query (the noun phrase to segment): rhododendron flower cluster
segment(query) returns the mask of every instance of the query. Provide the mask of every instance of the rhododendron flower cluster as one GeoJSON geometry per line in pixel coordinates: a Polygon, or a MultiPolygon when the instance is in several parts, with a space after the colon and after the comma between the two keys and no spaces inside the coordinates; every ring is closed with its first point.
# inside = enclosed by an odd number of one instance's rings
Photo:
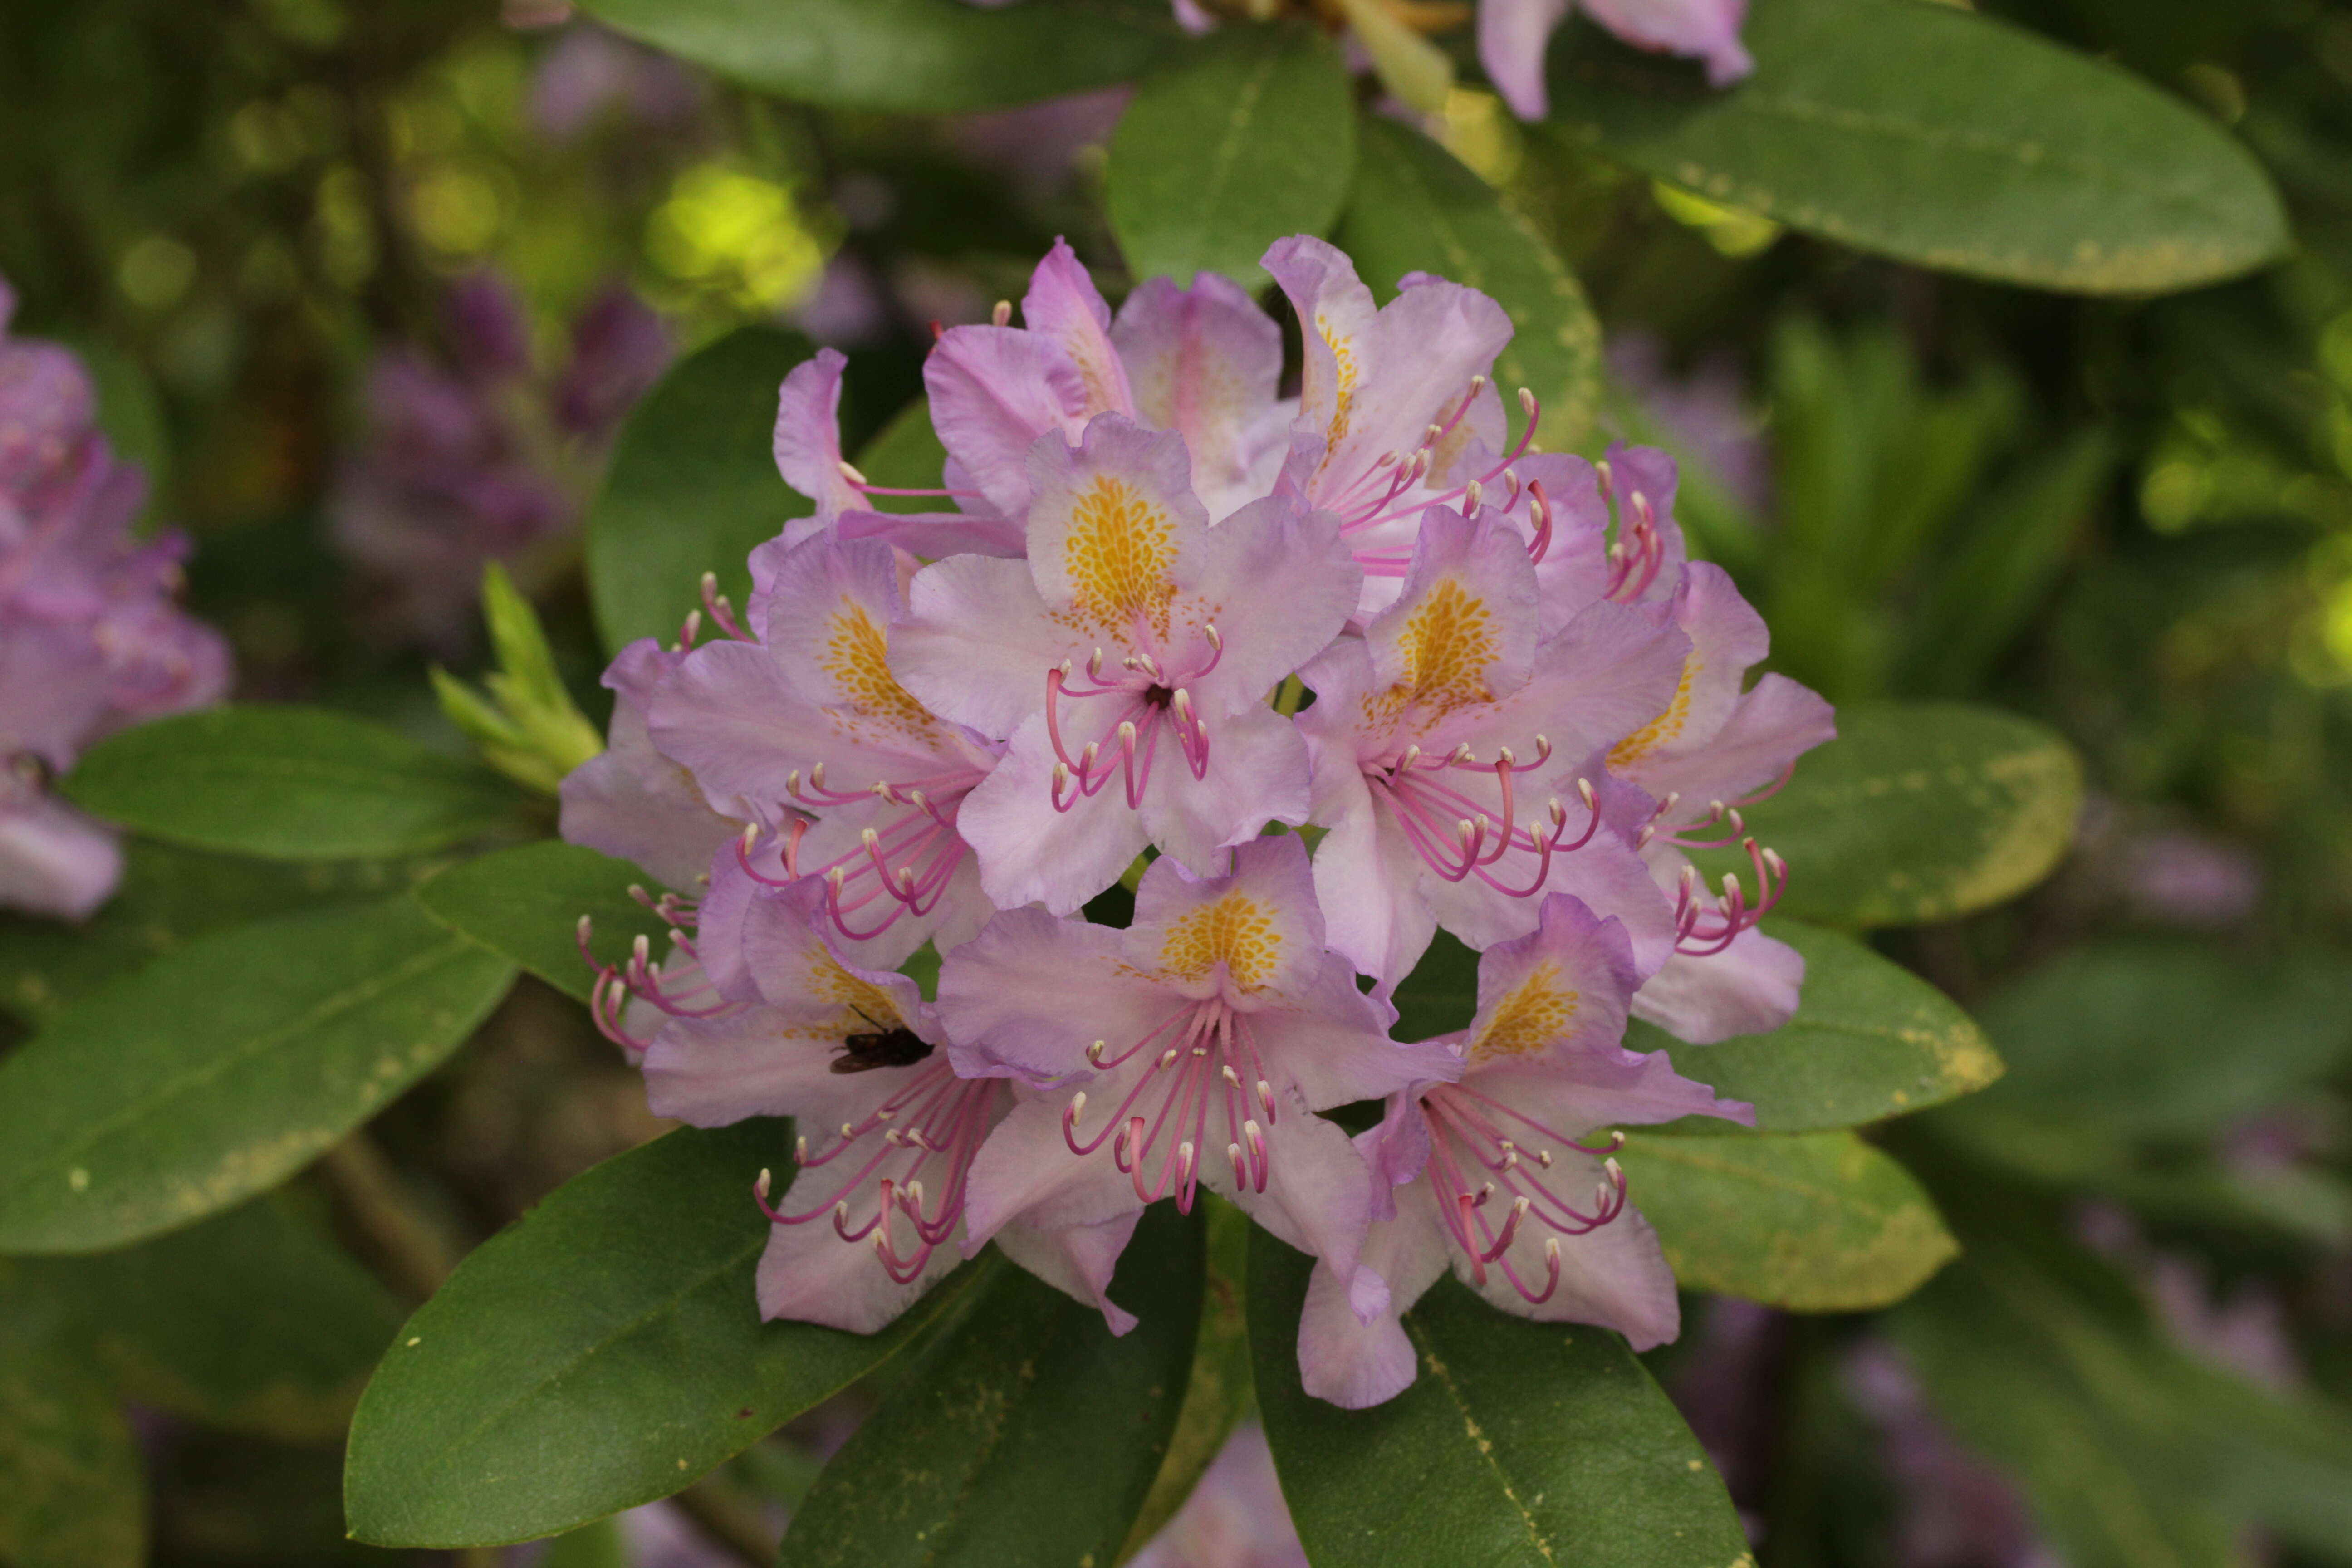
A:
{"type": "Polygon", "coordinates": [[[565,781],[566,837],[635,860],[672,889],[646,898],[674,931],[599,975],[597,1018],[644,1066],[653,1109],[702,1125],[789,1114],[802,1129],[793,1173],[756,1185],[774,1230],[758,1282],[762,1312],[870,1331],[962,1258],[989,1244],[1127,1328],[1108,1286],[1145,1205],[1216,1192],[1317,1261],[1299,1343],[1307,1388],[1346,1405],[1387,1399],[1414,1374],[1398,1317],[1448,1268],[1508,1311],[1611,1326],[1643,1348],[1676,1332],[1675,1283],[1611,1153],[1612,1128],[1696,1115],[1753,1118],[1622,1038],[1637,1013],[1695,1043],[1778,1026],[1796,1007],[1802,960],[1757,928],[1790,873],[1738,815],[1833,731],[1828,705],[1784,678],[1746,679],[1766,652],[1763,625],[1719,569],[1686,560],[1664,454],[1619,447],[1601,464],[1532,449],[1537,401],[1522,391],[1517,440],[1490,375],[1511,323],[1478,291],[1417,274],[1383,307],[1329,244],[1297,237],[1265,258],[1303,328],[1301,389],[1285,397],[1278,326],[1223,279],[1145,282],[1115,315],[1066,245],[1040,263],[1020,313],[941,332],[925,377],[946,464],[936,490],[884,490],[843,459],[835,416],[844,361],[824,351],[783,383],[774,446],[781,472],[815,508],[751,557],[751,595],[740,609],[712,590],[672,646],[640,641],[614,660],[612,749],[565,781]],[[1476,1018],[1459,1035],[1399,1042],[1393,1000],[1443,929],[1481,953],[1476,1018]],[[1738,845],[1748,871],[1703,886],[1687,851],[1738,845]],[[1384,1100],[1380,1124],[1352,1140],[1326,1111],[1384,1100]],[[941,961],[933,1000],[898,969],[927,944],[941,961]],[[877,510],[879,495],[932,497],[928,512],[877,510]],[[1134,894],[1128,924],[1105,921],[1122,881],[1134,894]]]}
{"type": "Polygon", "coordinates": [[[224,638],[173,603],[189,542],[175,532],[140,542],[131,532],[148,494],[141,470],[118,459],[97,427],[94,384],[78,358],[61,346],[6,335],[16,296],[0,281],[0,905],[76,920],[89,915],[112,893],[122,867],[114,834],[49,796],[47,780],[71,768],[83,749],[110,732],[147,719],[220,700],[231,682],[230,655],[224,638]]]}

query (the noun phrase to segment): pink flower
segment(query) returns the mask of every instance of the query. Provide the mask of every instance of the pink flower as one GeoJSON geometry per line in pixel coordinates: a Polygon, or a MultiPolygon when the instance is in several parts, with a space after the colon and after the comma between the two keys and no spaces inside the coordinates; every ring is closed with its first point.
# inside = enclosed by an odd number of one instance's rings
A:
{"type": "Polygon", "coordinates": [[[692,889],[707,870],[713,852],[742,831],[745,822],[713,812],[690,773],[655,750],[646,716],[657,686],[688,657],[681,647],[665,649],[649,637],[629,644],[615,657],[602,682],[616,694],[605,751],[575,768],[561,784],[560,835],[565,839],[635,863],[673,889],[692,889]]]}
{"type": "Polygon", "coordinates": [[[1588,760],[1665,707],[1688,644],[1678,632],[1630,607],[1601,601],[1582,607],[1555,637],[1539,639],[1537,575],[1517,533],[1489,508],[1472,520],[1444,507],[1428,510],[1400,598],[1372,619],[1361,638],[1344,639],[1301,672],[1318,699],[1299,718],[1314,770],[1314,821],[1330,829],[1315,856],[1316,884],[1337,948],[1390,988],[1410,973],[1441,923],[1475,949],[1533,929],[1540,893],[1570,891],[1623,921],[1646,975],[1664,962],[1674,942],[1670,910],[1626,840],[1643,823],[1639,804],[1588,760]]]}
{"type": "Polygon", "coordinates": [[[1130,1562],[1130,1568],[1309,1568],[1282,1493],[1263,1428],[1254,1420],[1237,1427],[1174,1517],[1130,1562]]]}
{"type": "Polygon", "coordinates": [[[1624,43],[1648,50],[1703,59],[1710,85],[1722,89],[1749,75],[1754,64],[1738,37],[1748,0],[1479,0],[1476,43],[1482,66],[1502,97],[1521,119],[1541,120],[1549,112],[1545,71],[1548,40],[1577,2],[1586,14],[1624,43]]]}
{"type": "Polygon", "coordinates": [[[960,822],[972,790],[997,764],[994,746],[925,707],[896,679],[885,658],[902,614],[899,569],[892,551],[876,541],[841,542],[820,535],[793,546],[775,541],[755,554],[750,636],[717,598],[711,611],[730,635],[689,652],[654,691],[649,732],[662,754],[688,772],[713,811],[754,825],[737,853],[720,858],[705,906],[705,965],[730,994],[741,994],[737,967],[711,943],[710,913],[803,876],[818,879],[829,915],[844,936],[868,944],[864,961],[882,968],[899,963],[929,938],[944,949],[975,931],[990,913],[960,822]]]}
{"type": "Polygon", "coordinates": [[[1402,1047],[1387,1039],[1388,1010],[1358,991],[1347,962],[1328,950],[1303,847],[1293,835],[1257,839],[1234,851],[1230,875],[1198,879],[1165,858],[1144,874],[1132,925],[1124,931],[1024,909],[1004,912],[942,964],[939,1002],[960,1071],[1011,1076],[1020,1100],[991,1136],[971,1171],[969,1250],[1018,1215],[1048,1226],[1108,1224],[1171,1194],[1188,1211],[1200,1184],[1226,1195],[1280,1237],[1351,1277],[1370,1205],[1367,1169],[1343,1132],[1313,1112],[1455,1074],[1459,1064],[1444,1047],[1402,1047]]]}
{"type": "Polygon", "coordinates": [[[1679,1321],[1675,1283],[1653,1229],[1628,1203],[1626,1183],[1609,1151],[1580,1142],[1597,1129],[1706,1114],[1752,1124],[1753,1111],[1675,1073],[1664,1053],[1635,1054],[1620,1044],[1637,972],[1624,927],[1568,897],[1547,898],[1532,934],[1489,949],[1480,963],[1477,1012],[1468,1030],[1440,1042],[1459,1054],[1460,1081],[1418,1085],[1391,1100],[1385,1121],[1356,1141],[1378,1175],[1377,1210],[1353,1277],[1327,1258],[1314,1271],[1301,1320],[1299,1356],[1306,1390],[1349,1408],[1382,1403],[1413,1381],[1416,1359],[1398,1321],[1447,1267],[1500,1309],[1539,1321],[1592,1322],[1623,1332],[1637,1352],[1674,1339],[1679,1321]]]}
{"type": "Polygon", "coordinates": [[[1112,882],[1149,843],[1202,874],[1214,870],[1219,850],[1253,839],[1269,822],[1301,823],[1307,815],[1307,752],[1289,721],[1265,703],[1268,690],[1338,634],[1356,601],[1359,579],[1326,514],[1302,515],[1279,498],[1255,503],[1213,528],[1190,487],[1185,441],[1108,412],[1094,417],[1076,446],[1051,433],[1036,440],[1024,463],[1027,560],[951,557],[915,576],[909,617],[891,641],[892,672],[933,711],[1008,744],[1004,763],[968,801],[963,830],[981,858],[982,888],[1000,909],[1042,900],[1053,913],[1069,912],[1112,882]]]}
{"type": "MultiPolygon", "coordinates": [[[[937,1016],[907,976],[849,963],[824,933],[831,921],[824,889],[812,878],[751,910],[741,936],[759,1001],[671,1020],[644,1058],[650,1108],[698,1126],[721,1126],[755,1115],[796,1116],[803,1127],[790,1189],[774,1198],[767,1172],[755,1189],[773,1227],[757,1275],[761,1313],[867,1333],[885,1326],[960,1259],[949,1243],[965,1226],[968,1177],[983,1139],[1010,1100],[1001,1079],[959,1078],[950,1068],[937,1016]]],[[[1018,1225],[1011,1214],[998,1219],[1003,1250],[1046,1280],[1102,1309],[1116,1333],[1134,1323],[1103,1294],[1136,1216],[1049,1234],[1018,1225]]]]}

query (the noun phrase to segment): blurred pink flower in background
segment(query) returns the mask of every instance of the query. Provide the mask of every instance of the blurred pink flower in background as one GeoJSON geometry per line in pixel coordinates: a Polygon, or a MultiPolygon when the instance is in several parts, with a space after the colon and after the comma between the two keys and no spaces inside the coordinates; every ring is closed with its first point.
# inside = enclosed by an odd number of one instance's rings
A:
{"type": "Polygon", "coordinates": [[[1197,1484],[1190,1499],[1167,1525],[1129,1563],[1129,1568],[1307,1568],[1307,1561],[1285,1503],[1263,1430],[1254,1422],[1239,1426],[1197,1484]]]}

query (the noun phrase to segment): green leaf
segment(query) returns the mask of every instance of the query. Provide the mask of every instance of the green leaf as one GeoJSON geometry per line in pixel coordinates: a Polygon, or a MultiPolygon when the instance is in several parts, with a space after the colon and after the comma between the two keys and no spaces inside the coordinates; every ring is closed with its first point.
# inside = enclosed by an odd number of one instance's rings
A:
{"type": "Polygon", "coordinates": [[[401,1313],[387,1291],[281,1198],[265,1198],[140,1246],[83,1258],[10,1259],[0,1266],[8,1290],[38,1290],[68,1304],[77,1345],[131,1399],[213,1426],[294,1441],[329,1441],[341,1436],[367,1377],[398,1326],[401,1313]]]}
{"type": "Polygon", "coordinates": [[[679,1130],[601,1164],[566,1185],[464,1260],[440,1292],[411,1319],[363,1396],[351,1432],[344,1498],[352,1535],[373,1544],[417,1546],[497,1544],[539,1538],[671,1494],[889,1359],[1004,1265],[992,1254],[950,1276],[880,1334],[861,1336],[802,1323],[759,1321],[753,1276],[770,1228],[751,1199],[751,1184],[763,1165],[787,1170],[793,1139],[789,1123],[761,1119],[720,1131],[679,1130]]]}
{"type": "Polygon", "coordinates": [[[1291,234],[1326,232],[1346,199],[1355,154],[1353,94],[1336,44],[1313,26],[1229,24],[1141,81],[1110,142],[1107,180],[1108,217],[1135,279],[1166,276],[1188,286],[1197,271],[1216,272],[1253,289],[1266,281],[1257,259],[1273,241],[1291,234]]]}
{"type": "Polygon", "coordinates": [[[1248,1308],[1260,1411],[1291,1514],[1315,1568],[1388,1568],[1400,1563],[1476,1563],[1482,1568],[1551,1568],[1570,1563],[1617,1568],[1753,1568],[1740,1526],[1719,1479],[1673,1405],[1614,1332],[1581,1325],[1535,1322],[1501,1313],[1446,1277],[1402,1321],[1421,1363],[1415,1383],[1389,1403],[1363,1411],[1341,1410],[1302,1391],[1296,1341],[1312,1260],[1261,1232],[1251,1244],[1248,1308]]]}
{"type": "Polygon", "coordinates": [[[116,893],[95,917],[79,924],[0,913],[0,1005],[34,1023],[44,1022],[63,1006],[115,982],[197,937],[263,917],[304,908],[377,898],[405,886],[421,868],[413,861],[279,862],[216,854],[134,837],[125,844],[125,870],[116,893]]]}
{"type": "Polygon", "coordinates": [[[1245,1311],[1245,1289],[1252,1221],[1237,1208],[1213,1194],[1202,1194],[1207,1237],[1205,1289],[1187,1384],[1163,1462],[1118,1555],[1121,1563],[1133,1556],[1181,1509],[1252,1404],[1253,1378],[1245,1311]]]}
{"type": "Polygon", "coordinates": [[[111,1392],[97,1372],[65,1348],[60,1322],[61,1302],[14,1288],[0,1316],[0,1560],[16,1568],[139,1568],[146,1562],[147,1509],[142,1460],[111,1392]]]}
{"type": "Polygon", "coordinates": [[[1454,158],[1418,132],[1369,111],[1360,119],[1355,184],[1335,242],[1353,258],[1363,279],[1385,301],[1410,270],[1425,270],[1488,293],[1507,310],[1517,331],[1494,369],[1514,429],[1523,422],[1512,400],[1518,387],[1530,388],[1543,403],[1538,440],[1548,449],[1564,449],[1588,428],[1601,395],[1601,336],[1597,321],[1580,282],[1525,216],[1454,158]]]}
{"type": "Polygon", "coordinates": [[[1014,1268],[999,1268],[953,1330],[942,1335],[825,1469],[795,1513],[778,1556],[779,1568],[1029,1568],[1113,1561],[1167,1453],[1194,1346],[1203,1281],[1203,1224],[1163,1203],[1147,1210],[1113,1279],[1112,1297],[1140,1319],[1126,1337],[1113,1338],[1097,1311],[1014,1268]]]}
{"type": "Polygon", "coordinates": [[[583,915],[592,918],[592,951],[604,963],[623,963],[635,937],[644,934],[667,952],[667,923],[628,895],[631,885],[658,885],[631,864],[579,846],[544,840],[462,861],[417,886],[414,896],[434,920],[583,1002],[588,1001],[594,976],[579,952],[575,928],[583,915]]]}
{"type": "MultiPolygon", "coordinates": [[[[1940,921],[1997,904],[2036,884],[2053,868],[2070,843],[2082,794],[2082,767],[2072,749],[2046,726],[1993,709],[1963,703],[1852,703],[1838,710],[1839,738],[1805,755],[1785,789],[1744,811],[1754,837],[1785,858],[1790,871],[1782,913],[1830,925],[1868,927],[1940,921]]],[[[1737,851],[1710,851],[1693,857],[1711,879],[1748,868],[1737,851]]]]}
{"type": "MultiPolygon", "coordinates": [[[[686,616],[699,605],[701,574],[710,571],[740,608],[749,589],[747,553],[813,508],[781,479],[771,449],[782,380],[814,351],[805,339],[773,327],[751,326],[733,331],[677,363],[633,411],[617,439],[610,468],[585,524],[588,580],[595,622],[609,652],[646,636],[674,642],[686,616]]],[[[805,8],[761,8],[773,29],[805,8]]]]}
{"type": "MultiPolygon", "coordinates": [[[[901,489],[935,489],[940,486],[947,453],[930,421],[927,397],[917,397],[900,408],[856,455],[856,465],[875,485],[901,489]]],[[[917,512],[941,509],[940,497],[871,497],[876,510],[917,512]]]]}
{"type": "Polygon", "coordinates": [[[1957,1254],[1958,1247],[1929,1197],[1903,1165],[1848,1131],[1801,1134],[1706,1138],[1633,1134],[1617,1156],[1626,1173],[1631,1201],[1655,1227],[1676,1279],[1686,1288],[1715,1291],[1798,1311],[1849,1311],[1873,1310],[1906,1297],[1957,1254]]]}
{"type": "Polygon", "coordinates": [[[515,586],[502,564],[494,559],[484,568],[482,606],[496,664],[479,691],[435,665],[428,673],[445,715],[478,747],[485,763],[527,789],[555,796],[565,775],[603,751],[604,740],[577,707],[562,681],[537,612],[515,586]]]}
{"type": "MultiPolygon", "coordinates": [[[[1930,984],[1851,938],[1794,921],[1769,920],[1766,933],[1792,945],[1807,961],[1799,1009],[1779,1030],[1696,1047],[1675,1040],[1653,1026],[1634,1020],[1624,1043],[1634,1051],[1669,1050],[1678,1072],[1713,1086],[1718,1094],[1753,1103],[1761,1132],[1801,1132],[1854,1126],[1924,1109],[1985,1088],[2001,1074],[2001,1062],[1969,1015],[1930,984]]],[[[1676,1125],[1702,1133],[1723,1127],[1715,1120],[1696,1118],[1676,1125]]]]}
{"type": "Polygon", "coordinates": [[[230,705],[160,720],[114,735],[87,752],[59,788],[79,805],[111,822],[184,846],[278,859],[306,860],[395,857],[435,849],[521,826],[520,795],[496,776],[426,748],[394,731],[331,710],[289,705],[230,705]]]}
{"type": "Polygon", "coordinates": [[[954,0],[796,0],[785,6],[757,0],[591,0],[586,8],[606,24],[696,64],[796,101],[838,107],[932,113],[959,112],[1029,102],[1131,79],[1183,38],[1164,5],[1150,0],[1028,0],[999,10],[954,0]]]}
{"type": "Polygon", "coordinates": [[[2254,158],[2206,116],[2139,79],[1985,16],[1905,0],[1778,0],[1754,8],[1742,33],[1756,71],[1731,90],[1710,89],[1694,66],[1619,46],[1589,24],[1570,29],[1551,68],[1552,99],[1559,131],[1658,178],[1840,243],[1943,270],[2079,293],[2142,293],[2189,288],[2242,273],[2282,257],[2290,244],[2284,206],[2254,158]]]}
{"type": "Polygon", "coordinates": [[[1439,931],[1416,967],[1397,987],[1391,998],[1401,1016],[1391,1033],[1397,1040],[1418,1041],[1467,1028],[1475,1017],[1477,1005],[1476,979],[1479,955],[1448,931],[1439,931]]]}
{"type": "Polygon", "coordinates": [[[512,969],[429,921],[406,895],[364,904],[310,911],[205,936],[62,1013],[0,1065],[0,1252],[92,1252],[184,1226],[278,1184],[385,1106],[461,1043],[507,990],[512,969]]]}

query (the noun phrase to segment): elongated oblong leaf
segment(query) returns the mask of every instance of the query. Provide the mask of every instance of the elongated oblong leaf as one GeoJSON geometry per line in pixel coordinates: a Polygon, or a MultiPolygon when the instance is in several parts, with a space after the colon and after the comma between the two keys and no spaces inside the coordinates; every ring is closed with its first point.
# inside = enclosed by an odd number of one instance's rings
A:
{"type": "Polygon", "coordinates": [[[1126,1337],[1113,1338],[1098,1312],[1013,1268],[1002,1268],[974,1298],[960,1322],[925,1352],[892,1396],[828,1465],[796,1512],[779,1555],[780,1568],[1024,1568],[1113,1560],[1160,1467],[1184,1393],[1202,1298],[1204,1226],[1164,1203],[1147,1211],[1115,1274],[1111,1295],[1140,1320],[1126,1337]]]}
{"type": "Polygon", "coordinates": [[[1202,1194],[1208,1235],[1205,1286],[1188,1382],[1165,1458],[1118,1555],[1124,1561],[1149,1542],[1181,1510],[1251,1406],[1253,1384],[1245,1303],[1248,1254],[1254,1227],[1248,1217],[1229,1203],[1202,1194]]]}
{"type": "Polygon", "coordinates": [[[1253,288],[1265,279],[1257,259],[1273,240],[1295,233],[1321,233],[1331,225],[1347,195],[1355,154],[1355,118],[1350,87],[1337,46],[1312,26],[1293,25],[1229,25],[1141,82],[1108,149],[1108,215],[1133,276],[1168,276],[1188,286],[1196,271],[1218,272],[1253,288]]]}
{"type": "Polygon", "coordinates": [[[2290,239],[2281,202],[2252,156],[2204,115],[2128,73],[1965,9],[1896,0],[1777,0],[1753,8],[1743,32],[1755,74],[1727,92],[1709,89],[1694,68],[1619,46],[1589,24],[1572,28],[1552,61],[1552,104],[1563,131],[1648,174],[1813,234],[1927,267],[2071,292],[2141,293],[2193,287],[2257,268],[2284,255],[2290,239]]]}
{"type": "Polygon", "coordinates": [[[751,1184],[762,1166],[786,1171],[793,1140],[789,1122],[761,1120],[715,1131],[680,1130],[591,1169],[472,1254],[402,1331],[363,1397],[351,1431],[344,1498],[353,1536],[379,1545],[492,1545],[538,1538],[671,1494],[884,1362],[951,1310],[968,1289],[1004,1265],[992,1253],[940,1282],[887,1330],[866,1337],[802,1323],[760,1321],[753,1275],[770,1228],[752,1201],[751,1184]]]}
{"type": "Polygon", "coordinates": [[[1902,1164],[1848,1131],[1805,1134],[1705,1138],[1633,1134],[1617,1156],[1627,1174],[1631,1200],[1655,1227],[1679,1283],[1799,1311],[1861,1311],[1900,1300],[1955,1256],[1958,1248],[1929,1197],[1902,1164]]]}
{"type": "MultiPolygon", "coordinates": [[[[644,636],[674,641],[685,616],[700,603],[699,578],[709,570],[740,607],[750,582],[744,560],[752,547],[778,533],[789,520],[809,514],[811,503],[786,487],[775,468],[772,443],[783,375],[814,351],[805,339],[776,328],[740,328],[678,363],[634,410],[617,439],[612,462],[586,521],[587,570],[593,616],[609,652],[644,636]]],[[[772,27],[790,27],[793,8],[761,8],[772,27]]]]}
{"type": "Polygon", "coordinates": [[[785,5],[758,0],[592,0],[586,8],[608,25],[715,71],[795,100],[842,107],[921,112],[954,112],[1012,105],[1130,80],[1181,38],[1166,8],[1147,0],[1028,0],[996,10],[953,0],[795,0],[785,5]]]}
{"type": "Polygon", "coordinates": [[[514,789],[489,773],[427,749],[392,730],[330,710],[288,705],[229,705],[163,719],[114,735],[88,752],[61,786],[75,802],[99,816],[177,844],[276,859],[328,860],[402,856],[430,850],[520,825],[521,801],[514,789]]]}
{"type": "Polygon", "coordinates": [[[1501,1313],[1449,1278],[1441,1280],[1402,1321],[1420,1359],[1416,1382],[1391,1402],[1364,1411],[1345,1411],[1304,1393],[1296,1344],[1311,1260],[1262,1232],[1253,1238],[1247,1296],[1259,1408],[1292,1517],[1316,1568],[1391,1568],[1398,1563],[1476,1563],[1482,1568],[1549,1568],[1567,1563],[1609,1563],[1614,1568],[1736,1568],[1752,1562],[1727,1494],[1681,1416],[1616,1333],[1581,1325],[1533,1322],[1501,1313]]]}
{"type": "Polygon", "coordinates": [[[1360,276],[1384,300],[1393,293],[1403,274],[1422,269],[1482,290],[1506,309],[1517,331],[1494,369],[1515,429],[1523,422],[1510,398],[1519,387],[1530,388],[1542,402],[1539,441],[1559,450],[1586,430],[1597,407],[1601,385],[1601,332],[1588,299],[1574,275],[1524,215],[1428,137],[1376,113],[1360,116],[1356,180],[1335,241],[1354,258],[1360,276]]]}
{"type": "MultiPolygon", "coordinates": [[[[1718,1094],[1753,1104],[1759,1131],[1797,1132],[1851,1127],[1927,1108],[1979,1089],[1999,1077],[2002,1064],[1969,1015],[1929,984],[1847,936],[1792,921],[1768,921],[1767,933],[1795,947],[1807,963],[1797,1014],[1779,1030],[1702,1047],[1685,1046],[1638,1019],[1629,1026],[1626,1045],[1637,1050],[1670,1049],[1678,1072],[1713,1086],[1718,1094]]],[[[1703,1133],[1722,1124],[1708,1119],[1691,1119],[1688,1130],[1703,1133]]]]}
{"type": "MultiPolygon", "coordinates": [[[[1790,866],[1788,892],[1780,909],[1789,915],[1838,926],[1871,927],[1944,921],[2004,901],[2046,877],[2070,843],[2082,796],[2081,763],[2063,740],[2039,723],[1980,705],[1948,702],[1848,704],[1838,711],[1839,737],[1801,758],[1788,786],[1745,812],[1757,840],[1780,852],[1790,866]]],[[[1710,877],[1748,868],[1736,852],[1712,851],[1695,857],[1710,877]]]]}
{"type": "Polygon", "coordinates": [[[214,1426],[296,1442],[340,1438],[368,1375],[400,1324],[400,1310],[391,1295],[280,1195],[265,1198],[139,1246],[82,1258],[18,1258],[0,1263],[0,1289],[46,1292],[65,1307],[76,1345],[124,1393],[138,1402],[214,1426]]]}
{"type": "Polygon", "coordinates": [[[271,1187],[331,1146],[446,1056],[502,996],[514,973],[507,963],[430,921],[405,894],[368,903],[312,911],[236,929],[194,942],[132,977],[65,1011],[0,1066],[0,1252],[97,1251],[174,1229],[271,1187]]]}
{"type": "Polygon", "coordinates": [[[579,952],[575,927],[583,914],[592,920],[592,952],[608,963],[623,962],[639,933],[663,944],[656,953],[667,952],[667,923],[628,895],[630,886],[649,881],[635,866],[579,846],[546,840],[479,857],[447,868],[417,886],[415,896],[431,918],[580,1000],[587,1001],[594,975],[579,952]]]}

